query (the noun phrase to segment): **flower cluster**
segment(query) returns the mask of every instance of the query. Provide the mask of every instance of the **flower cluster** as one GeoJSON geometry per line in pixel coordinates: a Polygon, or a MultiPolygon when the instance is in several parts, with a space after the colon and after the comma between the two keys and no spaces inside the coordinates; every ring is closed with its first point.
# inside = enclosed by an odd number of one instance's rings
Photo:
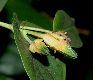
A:
{"type": "Polygon", "coordinates": [[[70,43],[71,40],[67,37],[69,36],[64,35],[66,34],[62,32],[51,32],[49,33],[44,33],[44,36],[43,34],[42,39],[38,39],[34,40],[34,42],[30,45],[29,49],[32,53],[36,53],[35,52],[44,54],[44,55],[48,53],[49,51],[47,47],[47,46],[55,51],[57,51],[65,55],[70,57],[75,58],[77,57],[77,55],[73,49],[71,48],[70,43]]]}

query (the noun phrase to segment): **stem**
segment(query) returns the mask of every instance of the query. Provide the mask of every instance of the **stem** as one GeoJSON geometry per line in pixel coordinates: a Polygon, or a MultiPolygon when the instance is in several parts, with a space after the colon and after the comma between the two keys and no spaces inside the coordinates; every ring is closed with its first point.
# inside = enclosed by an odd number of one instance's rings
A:
{"type": "Polygon", "coordinates": [[[23,30],[21,30],[22,33],[24,37],[29,43],[30,44],[33,42],[28,38],[27,33],[27,31],[23,30]]]}
{"type": "Polygon", "coordinates": [[[22,30],[24,31],[28,34],[30,34],[34,36],[39,38],[43,38],[44,34],[39,32],[35,32],[27,30],[22,30]]]}
{"type": "Polygon", "coordinates": [[[1,26],[10,30],[13,31],[13,26],[11,24],[3,23],[5,22],[0,22],[0,26],[1,26]]]}
{"type": "MultiPolygon", "coordinates": [[[[21,29],[26,30],[30,30],[35,31],[44,32],[48,33],[51,32],[51,31],[43,29],[30,27],[28,26],[20,26],[21,29]]],[[[0,22],[0,26],[1,26],[10,30],[13,31],[13,26],[11,24],[3,23],[5,22],[0,22]]]]}
{"type": "MultiPolygon", "coordinates": [[[[51,31],[43,29],[30,27],[26,26],[20,26],[20,29],[23,34],[24,37],[31,45],[32,41],[28,38],[27,34],[30,34],[34,36],[39,38],[43,38],[44,34],[40,32],[52,33],[51,32],[51,31]],[[37,31],[39,32],[36,32],[37,31]]],[[[10,30],[13,32],[13,26],[11,24],[3,23],[5,22],[0,22],[0,26],[1,26],[10,30]]]]}
{"type": "Polygon", "coordinates": [[[30,30],[43,32],[50,33],[51,31],[43,29],[31,27],[25,26],[21,26],[21,29],[26,30],[30,30]]]}

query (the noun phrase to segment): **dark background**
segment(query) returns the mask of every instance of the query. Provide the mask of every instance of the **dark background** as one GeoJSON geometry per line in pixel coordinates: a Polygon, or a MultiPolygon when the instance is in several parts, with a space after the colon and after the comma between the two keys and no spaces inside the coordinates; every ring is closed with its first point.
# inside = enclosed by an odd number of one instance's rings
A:
{"type": "MultiPolygon", "coordinates": [[[[75,18],[75,23],[77,28],[78,28],[80,35],[81,38],[83,42],[83,47],[78,49],[75,49],[78,54],[78,58],[74,60],[70,60],[66,61],[67,69],[67,80],[92,80],[93,68],[93,55],[92,50],[93,52],[93,47],[92,30],[93,22],[93,18],[92,14],[93,16],[92,0],[34,0],[33,2],[32,0],[31,6],[35,8],[36,10],[40,12],[44,12],[49,15],[49,16],[53,18],[56,12],[56,11],[61,9],[67,12],[71,17],[75,18]],[[84,32],[84,30],[86,31],[88,32],[84,32]]],[[[9,42],[9,36],[7,35],[10,31],[6,29],[2,28],[0,28],[0,54],[2,54],[5,49],[5,47],[9,42]]],[[[12,76],[17,80],[22,78],[22,80],[26,80],[26,78],[28,79],[26,75],[27,74],[22,74],[24,75],[12,76]]],[[[6,17],[7,17],[4,9],[0,14],[0,16],[3,16],[0,20],[4,21],[5,23],[6,21],[6,17]]]]}

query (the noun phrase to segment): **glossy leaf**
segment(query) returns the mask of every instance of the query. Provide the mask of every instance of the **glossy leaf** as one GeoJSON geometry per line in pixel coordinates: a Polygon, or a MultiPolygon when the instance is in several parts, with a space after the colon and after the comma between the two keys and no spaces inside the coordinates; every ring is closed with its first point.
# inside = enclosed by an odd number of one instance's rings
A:
{"type": "Polygon", "coordinates": [[[70,16],[68,14],[61,10],[57,11],[57,12],[54,18],[53,23],[53,31],[58,31],[67,32],[69,37],[71,40],[71,46],[74,47],[78,48],[82,46],[82,43],[79,37],[78,32],[75,27],[74,23],[70,16]]]}
{"type": "MultiPolygon", "coordinates": [[[[33,56],[32,55],[28,49],[29,48],[29,44],[25,40],[23,37],[23,36],[19,30],[19,26],[20,26],[16,20],[17,19],[14,19],[13,26],[14,31],[15,41],[17,45],[18,50],[20,55],[25,69],[27,73],[30,78],[30,80],[65,80],[66,76],[65,78],[66,74],[66,67],[64,63],[58,59],[54,58],[54,57],[49,55],[47,56],[47,60],[44,60],[44,62],[48,62],[47,64],[49,65],[45,65],[43,64],[33,56]]],[[[43,58],[44,57],[39,57],[39,59],[42,58],[43,58]]],[[[40,59],[42,60],[44,59],[40,59]]]]}

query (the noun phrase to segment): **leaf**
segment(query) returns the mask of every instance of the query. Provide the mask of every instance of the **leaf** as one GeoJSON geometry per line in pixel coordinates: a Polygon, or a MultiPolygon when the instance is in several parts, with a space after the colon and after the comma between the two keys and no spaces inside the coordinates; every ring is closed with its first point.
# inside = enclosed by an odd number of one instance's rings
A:
{"type": "MultiPolygon", "coordinates": [[[[20,31],[19,30],[19,26],[21,25],[19,25],[17,20],[15,18],[13,24],[13,25],[15,40],[17,47],[23,63],[25,69],[27,73],[30,78],[30,80],[65,80],[66,76],[66,67],[64,63],[58,59],[54,58],[54,57],[49,55],[47,56],[47,60],[43,61],[46,62],[48,61],[48,65],[45,65],[43,64],[37,59],[33,56],[32,55],[29,50],[28,51],[29,46],[27,42],[24,38],[20,31]]],[[[39,59],[42,58],[44,57],[39,57],[39,59]]],[[[43,60],[45,59],[40,59],[43,60]]]]}
{"type": "Polygon", "coordinates": [[[29,52],[28,47],[29,46],[27,42],[26,42],[19,29],[20,26],[18,20],[16,20],[16,16],[14,16],[13,25],[14,32],[15,42],[16,44],[20,55],[25,69],[31,80],[35,80],[34,68],[32,64],[33,64],[32,57],[31,53],[29,52]]]}
{"type": "Polygon", "coordinates": [[[35,24],[31,23],[27,21],[22,21],[20,25],[23,26],[33,27],[38,28],[43,28],[35,24]]]}
{"type": "Polygon", "coordinates": [[[0,13],[2,11],[4,7],[8,0],[0,0],[0,13]]]}
{"type": "Polygon", "coordinates": [[[68,35],[71,40],[71,46],[73,47],[80,48],[82,45],[81,39],[79,37],[78,32],[75,27],[74,23],[70,16],[62,10],[61,10],[57,11],[57,12],[54,18],[53,23],[53,31],[59,31],[68,32],[68,35]]]}
{"type": "Polygon", "coordinates": [[[50,56],[48,55],[47,57],[49,64],[48,66],[45,66],[36,60],[34,63],[34,67],[36,71],[37,76],[36,74],[36,80],[66,80],[66,68],[65,64],[58,59],[56,59],[52,56],[50,56]]]}

